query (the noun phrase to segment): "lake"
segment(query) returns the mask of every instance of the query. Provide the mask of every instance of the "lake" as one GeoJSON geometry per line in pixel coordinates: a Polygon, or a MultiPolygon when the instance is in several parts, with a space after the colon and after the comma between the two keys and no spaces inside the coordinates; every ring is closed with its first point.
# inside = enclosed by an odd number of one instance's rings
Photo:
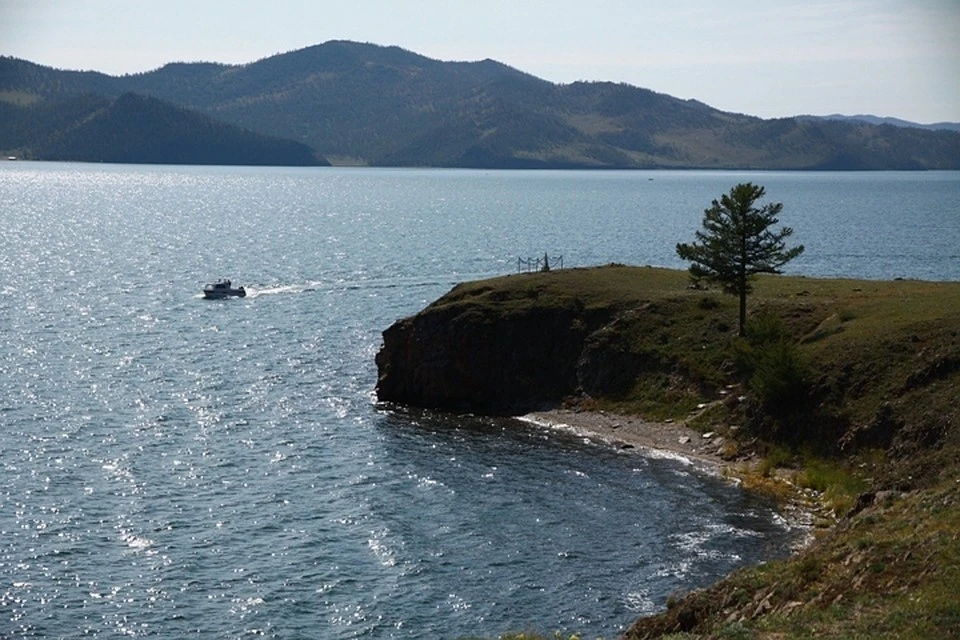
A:
{"type": "Polygon", "coordinates": [[[447,292],[456,282],[516,272],[519,259],[547,255],[567,268],[618,262],[683,268],[673,246],[691,239],[709,202],[743,180],[763,184],[806,251],[787,271],[824,277],[960,279],[960,172],[888,173],[610,172],[162,167],[15,162],[0,165],[0,573],[0,637],[140,636],[386,638],[451,638],[535,629],[613,638],[637,616],[661,609],[670,593],[711,583],[735,568],[783,555],[797,536],[766,502],[680,461],[619,450],[572,434],[539,430],[516,421],[389,409],[375,403],[376,355],[384,329],[447,292]],[[248,289],[245,299],[203,301],[201,286],[223,276],[248,289]]]}

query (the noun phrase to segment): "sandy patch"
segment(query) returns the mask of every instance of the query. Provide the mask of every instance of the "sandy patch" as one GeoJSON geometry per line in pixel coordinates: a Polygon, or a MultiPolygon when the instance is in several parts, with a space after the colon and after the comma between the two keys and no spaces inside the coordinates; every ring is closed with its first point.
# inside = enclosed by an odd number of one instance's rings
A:
{"type": "Polygon", "coordinates": [[[519,419],[544,427],[568,430],[601,440],[623,448],[643,448],[648,454],[687,460],[710,471],[719,472],[722,466],[730,464],[719,455],[723,448],[723,437],[710,433],[702,434],[680,423],[666,422],[649,422],[637,417],[600,412],[558,409],[548,411],[529,413],[519,419]]]}
{"type": "MultiPolygon", "coordinates": [[[[695,466],[704,472],[721,475],[738,483],[740,475],[749,467],[749,462],[733,462],[721,456],[725,439],[717,434],[709,433],[701,434],[681,423],[667,422],[649,422],[637,417],[612,413],[559,409],[532,413],[519,417],[523,421],[543,427],[570,431],[617,447],[642,449],[645,455],[673,458],[695,466]]],[[[795,551],[808,546],[814,538],[812,533],[816,522],[835,522],[835,516],[823,500],[823,496],[809,490],[802,490],[791,482],[786,482],[791,488],[786,498],[782,493],[778,500],[778,509],[788,528],[805,532],[793,544],[795,551]]]]}

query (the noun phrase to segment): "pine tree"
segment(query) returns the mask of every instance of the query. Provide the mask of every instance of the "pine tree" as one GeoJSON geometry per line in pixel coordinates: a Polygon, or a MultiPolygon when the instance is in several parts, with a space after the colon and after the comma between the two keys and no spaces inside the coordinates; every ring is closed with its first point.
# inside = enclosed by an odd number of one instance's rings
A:
{"type": "Polygon", "coordinates": [[[751,281],[753,276],[760,273],[779,274],[781,267],[804,251],[803,244],[787,250],[784,240],[794,232],[789,226],[776,231],[770,229],[779,222],[777,216],[783,208],[783,203],[769,203],[757,208],[754,204],[765,195],[765,187],[741,182],[704,211],[703,228],[695,233],[696,242],[678,244],[676,250],[681,259],[693,262],[689,269],[692,277],[720,284],[724,292],[739,296],[739,335],[745,335],[747,294],[752,290],[751,281]]]}

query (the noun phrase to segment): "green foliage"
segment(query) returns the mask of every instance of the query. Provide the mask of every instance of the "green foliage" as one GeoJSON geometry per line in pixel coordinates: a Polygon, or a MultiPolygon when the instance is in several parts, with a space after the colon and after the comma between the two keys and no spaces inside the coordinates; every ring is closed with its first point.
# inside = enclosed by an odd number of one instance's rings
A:
{"type": "Polygon", "coordinates": [[[759,397],[768,410],[779,413],[795,410],[806,397],[808,373],[806,365],[802,360],[796,345],[785,338],[775,341],[755,343],[751,350],[753,370],[749,380],[749,386],[759,397]]]}
{"type": "Polygon", "coordinates": [[[800,486],[818,491],[823,494],[825,500],[837,515],[843,514],[854,504],[856,497],[867,489],[868,485],[860,475],[854,473],[841,462],[821,459],[808,459],[804,465],[803,472],[800,476],[799,481],[800,486]]]}
{"type": "Polygon", "coordinates": [[[311,149],[299,143],[272,138],[213,121],[209,117],[153,99],[126,93],[113,101],[86,95],[75,99],[46,101],[30,108],[0,103],[0,137],[5,148],[28,150],[23,155],[33,159],[177,164],[266,165],[310,166],[324,163],[315,158],[311,149]]]}
{"type": "Polygon", "coordinates": [[[792,463],[795,455],[787,448],[780,446],[773,446],[760,462],[757,471],[763,477],[768,477],[777,469],[792,463]]]}
{"type": "Polygon", "coordinates": [[[759,420],[755,426],[762,436],[776,442],[798,443],[805,440],[807,436],[805,425],[811,415],[805,406],[810,393],[809,370],[793,337],[789,334],[780,318],[770,313],[761,313],[750,325],[745,339],[738,341],[735,347],[737,365],[746,377],[748,386],[767,417],[773,421],[759,420]]]}
{"type": "Polygon", "coordinates": [[[698,622],[690,637],[716,638],[735,633],[734,637],[799,639],[804,638],[955,638],[960,627],[960,499],[960,483],[954,477],[934,487],[875,502],[845,520],[819,542],[790,559],[736,572],[720,583],[677,602],[669,611],[638,621],[623,637],[628,640],[661,637],[683,616],[696,617],[698,622]]]}
{"type": "Polygon", "coordinates": [[[784,240],[792,234],[791,227],[784,227],[777,231],[771,231],[771,227],[779,222],[777,216],[783,208],[782,203],[769,203],[757,208],[754,204],[765,195],[764,187],[745,182],[735,186],[718,201],[714,200],[711,207],[704,212],[703,229],[695,232],[695,243],[677,243],[676,251],[680,258],[692,262],[689,271],[694,280],[704,279],[719,284],[725,293],[738,296],[740,301],[739,334],[744,336],[746,316],[746,299],[752,288],[752,278],[760,273],[777,274],[782,266],[803,252],[803,245],[787,249],[784,240]]]}

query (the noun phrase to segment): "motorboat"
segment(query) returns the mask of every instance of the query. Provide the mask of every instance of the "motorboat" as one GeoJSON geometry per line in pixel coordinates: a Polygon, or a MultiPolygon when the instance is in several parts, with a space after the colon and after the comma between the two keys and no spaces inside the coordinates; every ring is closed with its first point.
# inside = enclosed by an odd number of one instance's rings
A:
{"type": "Polygon", "coordinates": [[[204,299],[220,299],[234,297],[246,297],[246,292],[243,286],[234,289],[230,279],[221,279],[215,282],[205,285],[203,292],[204,299]]]}

